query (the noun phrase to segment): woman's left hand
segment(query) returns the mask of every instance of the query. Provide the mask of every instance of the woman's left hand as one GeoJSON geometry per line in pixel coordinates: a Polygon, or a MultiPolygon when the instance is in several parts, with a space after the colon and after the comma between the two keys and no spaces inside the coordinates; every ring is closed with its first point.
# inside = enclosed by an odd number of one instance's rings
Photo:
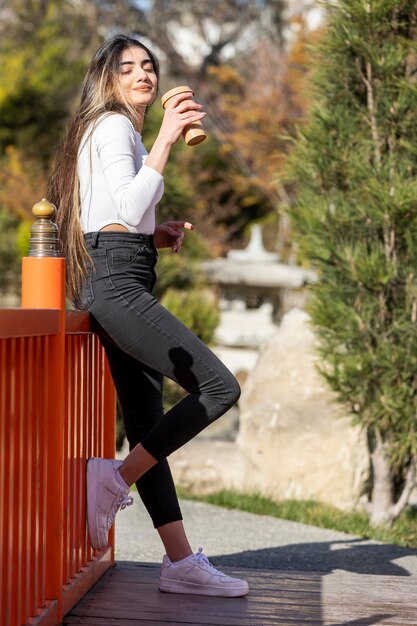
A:
{"type": "Polygon", "coordinates": [[[185,221],[170,221],[157,225],[155,228],[154,237],[154,241],[156,248],[166,248],[171,247],[173,251],[178,253],[181,249],[182,244],[184,237],[184,233],[183,229],[192,230],[194,226],[190,223],[185,221]]]}

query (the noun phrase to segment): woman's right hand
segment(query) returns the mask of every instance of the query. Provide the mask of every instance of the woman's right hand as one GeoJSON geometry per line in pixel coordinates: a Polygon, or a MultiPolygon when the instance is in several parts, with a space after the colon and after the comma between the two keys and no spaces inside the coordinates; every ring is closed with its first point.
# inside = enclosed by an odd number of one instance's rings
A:
{"type": "Polygon", "coordinates": [[[203,105],[196,103],[192,98],[193,92],[185,92],[171,98],[168,102],[165,111],[164,116],[158,136],[158,139],[165,141],[171,145],[175,144],[181,136],[185,127],[190,124],[198,121],[204,118],[206,113],[201,110],[203,105]]]}
{"type": "Polygon", "coordinates": [[[162,175],[164,171],[172,146],[177,142],[186,126],[203,118],[207,114],[201,110],[203,106],[192,100],[192,92],[186,92],[176,96],[169,100],[159,132],[154,144],[147,157],[145,162],[146,166],[150,167],[162,175]]]}

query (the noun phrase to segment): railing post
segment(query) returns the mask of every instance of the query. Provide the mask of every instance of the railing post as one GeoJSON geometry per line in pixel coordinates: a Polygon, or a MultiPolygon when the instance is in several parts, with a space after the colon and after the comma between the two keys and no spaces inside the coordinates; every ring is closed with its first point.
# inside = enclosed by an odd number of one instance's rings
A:
{"type": "MultiPolygon", "coordinates": [[[[44,427],[44,435],[47,445],[46,473],[43,489],[46,490],[46,540],[44,545],[46,574],[45,587],[46,600],[57,601],[58,607],[58,624],[62,618],[62,570],[63,556],[62,552],[64,511],[63,490],[63,477],[65,397],[65,260],[60,256],[57,227],[51,220],[55,213],[55,207],[44,199],[33,206],[32,211],[36,218],[31,228],[31,238],[29,256],[22,259],[22,308],[58,309],[60,313],[59,333],[50,337],[43,374],[46,390],[46,400],[41,417],[44,427]]],[[[40,497],[45,497],[41,492],[40,497]]]]}

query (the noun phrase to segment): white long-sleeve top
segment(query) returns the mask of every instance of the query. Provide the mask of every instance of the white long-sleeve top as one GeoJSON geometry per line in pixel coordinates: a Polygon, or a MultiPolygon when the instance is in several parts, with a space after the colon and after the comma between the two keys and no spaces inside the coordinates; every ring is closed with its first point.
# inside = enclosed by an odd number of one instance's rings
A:
{"type": "Polygon", "coordinates": [[[95,232],[107,225],[117,223],[126,227],[130,232],[152,234],[155,228],[155,207],[162,197],[164,189],[163,176],[153,169],[145,165],[147,153],[140,136],[126,116],[118,113],[103,116],[96,124],[91,133],[91,127],[87,129],[81,141],[78,156],[78,170],[81,210],[81,221],[83,232],[95,232]]]}

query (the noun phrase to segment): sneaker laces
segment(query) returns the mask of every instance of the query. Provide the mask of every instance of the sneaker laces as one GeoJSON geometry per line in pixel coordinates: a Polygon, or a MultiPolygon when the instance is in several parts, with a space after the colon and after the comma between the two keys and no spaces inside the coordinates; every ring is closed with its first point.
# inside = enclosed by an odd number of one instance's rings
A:
{"type": "Polygon", "coordinates": [[[197,552],[194,556],[194,561],[204,569],[210,573],[214,575],[218,575],[227,579],[233,580],[222,572],[214,567],[210,562],[206,555],[203,552],[201,546],[197,552]]]}
{"type": "Polygon", "coordinates": [[[114,501],[113,505],[108,514],[105,529],[107,531],[109,531],[114,521],[116,515],[119,509],[123,510],[128,506],[132,505],[134,500],[132,496],[126,495],[122,495],[114,501]]]}

